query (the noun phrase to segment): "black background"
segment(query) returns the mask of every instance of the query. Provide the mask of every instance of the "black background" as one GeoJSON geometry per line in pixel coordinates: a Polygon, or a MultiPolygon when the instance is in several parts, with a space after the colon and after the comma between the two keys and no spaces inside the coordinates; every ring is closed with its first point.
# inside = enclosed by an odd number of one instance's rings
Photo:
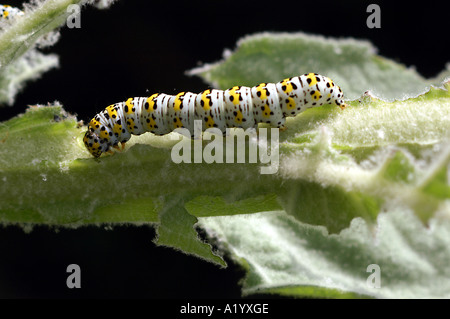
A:
{"type": "MultiPolygon", "coordinates": [[[[186,76],[185,71],[204,63],[214,62],[221,59],[224,48],[233,49],[237,40],[244,35],[265,31],[301,31],[335,37],[351,37],[370,40],[378,49],[379,54],[415,68],[425,77],[436,76],[448,61],[448,1],[431,2],[427,5],[403,1],[377,1],[381,8],[381,29],[370,29],[366,26],[367,6],[373,1],[176,1],[119,0],[108,11],[87,7],[81,13],[81,29],[62,28],[60,42],[43,51],[60,55],[60,68],[47,72],[37,81],[28,83],[13,106],[0,109],[0,120],[4,121],[24,111],[28,104],[44,104],[57,100],[63,104],[65,109],[86,122],[96,113],[111,103],[121,101],[130,96],[145,96],[153,92],[175,93],[182,91],[202,92],[207,86],[200,78],[186,76]]],[[[55,230],[44,226],[36,226],[29,234],[16,226],[2,226],[0,230],[0,298],[92,297],[145,298],[237,298],[241,297],[239,283],[245,273],[228,259],[231,267],[224,269],[168,248],[157,247],[151,242],[156,232],[149,226],[115,226],[112,230],[101,227],[86,227],[74,230],[66,229],[55,230]],[[73,263],[80,265],[82,272],[82,289],[71,289],[66,288],[66,266],[73,263]]],[[[17,6],[13,1],[5,3],[17,6]]]]}

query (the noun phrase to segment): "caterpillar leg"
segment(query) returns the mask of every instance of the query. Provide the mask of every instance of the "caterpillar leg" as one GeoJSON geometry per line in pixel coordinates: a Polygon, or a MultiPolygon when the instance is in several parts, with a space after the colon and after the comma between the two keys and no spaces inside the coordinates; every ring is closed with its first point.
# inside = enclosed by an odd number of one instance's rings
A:
{"type": "Polygon", "coordinates": [[[279,126],[279,130],[282,132],[286,131],[287,129],[288,128],[284,125],[280,125],[282,126],[279,126]]]}
{"type": "Polygon", "coordinates": [[[118,144],[117,144],[112,147],[119,151],[123,151],[125,147],[126,142],[119,142],[120,144],[120,148],[118,144]]]}
{"type": "Polygon", "coordinates": [[[340,105],[339,106],[343,111],[348,105],[346,103],[344,103],[340,105]]]}

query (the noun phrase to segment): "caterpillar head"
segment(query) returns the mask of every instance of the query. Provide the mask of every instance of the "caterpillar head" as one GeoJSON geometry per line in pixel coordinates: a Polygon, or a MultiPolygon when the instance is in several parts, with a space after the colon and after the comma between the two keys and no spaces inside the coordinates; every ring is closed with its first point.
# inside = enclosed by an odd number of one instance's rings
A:
{"type": "Polygon", "coordinates": [[[85,134],[83,140],[84,144],[89,152],[96,158],[100,157],[102,153],[107,151],[109,147],[108,146],[97,134],[89,129],[85,134]]]}

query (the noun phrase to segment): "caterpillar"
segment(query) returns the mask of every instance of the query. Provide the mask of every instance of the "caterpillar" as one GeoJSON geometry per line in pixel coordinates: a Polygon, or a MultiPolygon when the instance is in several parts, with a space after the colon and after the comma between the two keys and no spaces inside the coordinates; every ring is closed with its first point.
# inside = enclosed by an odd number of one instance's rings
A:
{"type": "Polygon", "coordinates": [[[194,120],[202,120],[202,130],[214,127],[225,133],[227,127],[246,128],[257,127],[258,123],[266,123],[284,130],[286,117],[293,117],[309,108],[321,106],[325,104],[335,104],[343,109],[347,106],[343,99],[343,92],[330,78],[314,73],[310,73],[299,76],[288,78],[276,83],[262,83],[254,87],[236,86],[226,90],[208,89],[200,93],[183,92],[173,95],[157,93],[147,97],[138,97],[130,98],[125,101],[110,105],[100,112],[89,122],[87,131],[84,136],[83,141],[88,151],[96,158],[105,152],[111,152],[111,147],[120,149],[117,144],[121,143],[121,150],[132,134],[137,135],[149,132],[159,135],[165,135],[178,128],[187,128],[193,137],[194,131],[194,120]]]}
{"type": "Polygon", "coordinates": [[[0,19],[8,19],[23,15],[24,13],[23,11],[15,7],[13,7],[9,5],[0,5],[0,19]]]}

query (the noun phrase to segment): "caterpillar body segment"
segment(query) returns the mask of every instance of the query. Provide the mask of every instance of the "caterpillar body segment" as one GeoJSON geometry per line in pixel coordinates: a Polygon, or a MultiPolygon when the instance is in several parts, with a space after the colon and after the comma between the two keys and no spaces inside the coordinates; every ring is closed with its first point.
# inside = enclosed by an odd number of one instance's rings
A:
{"type": "Polygon", "coordinates": [[[248,128],[257,127],[258,123],[268,123],[271,127],[285,128],[286,117],[294,117],[308,108],[321,106],[325,104],[334,104],[342,108],[346,107],[342,91],[330,78],[314,73],[285,79],[277,83],[262,83],[254,87],[236,86],[226,90],[208,89],[200,93],[182,92],[176,95],[169,95],[162,93],[156,93],[148,97],[135,97],[109,106],[98,114],[89,122],[88,129],[83,140],[88,151],[95,157],[99,157],[102,153],[110,151],[111,147],[118,148],[118,143],[125,144],[134,135],[138,135],[149,132],[159,135],[165,135],[178,128],[187,128],[194,136],[194,120],[202,120],[202,129],[217,128],[223,132],[228,128],[248,128]]]}

